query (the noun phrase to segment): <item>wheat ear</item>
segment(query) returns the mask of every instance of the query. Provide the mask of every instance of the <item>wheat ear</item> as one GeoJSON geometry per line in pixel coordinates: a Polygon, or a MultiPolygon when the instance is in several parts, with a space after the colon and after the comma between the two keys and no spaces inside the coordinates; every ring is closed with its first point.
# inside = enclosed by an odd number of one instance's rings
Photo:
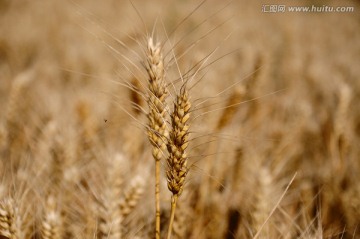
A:
{"type": "Polygon", "coordinates": [[[51,196],[50,196],[47,201],[46,210],[42,223],[42,228],[41,232],[42,236],[43,239],[58,239],[62,238],[62,220],[60,212],[56,209],[56,205],[55,198],[51,196]]]}
{"type": "Polygon", "coordinates": [[[162,151],[166,149],[166,144],[167,134],[165,118],[166,108],[166,104],[165,100],[168,94],[168,93],[164,79],[164,70],[163,57],[161,52],[161,48],[159,44],[154,45],[152,38],[149,38],[147,48],[147,58],[145,66],[149,77],[148,81],[149,93],[147,102],[149,107],[149,112],[147,116],[149,121],[147,134],[153,147],[152,154],[155,160],[155,203],[156,213],[155,224],[156,239],[160,239],[160,163],[163,154],[162,151]]]}
{"type": "Polygon", "coordinates": [[[270,214],[272,209],[272,205],[271,200],[273,193],[273,188],[274,182],[272,173],[270,169],[266,166],[262,166],[258,169],[259,171],[257,177],[257,183],[256,187],[255,200],[256,204],[254,206],[252,214],[253,220],[253,227],[257,234],[262,235],[267,235],[269,232],[269,227],[265,224],[270,214]]]}
{"type": "Polygon", "coordinates": [[[104,195],[101,199],[98,215],[99,219],[98,236],[97,238],[102,239],[120,239],[123,237],[122,232],[122,228],[123,216],[121,210],[120,211],[121,195],[123,194],[124,174],[124,168],[126,168],[126,159],[124,155],[118,153],[108,162],[107,167],[107,176],[106,183],[104,191],[104,195]]]}
{"type": "Polygon", "coordinates": [[[8,199],[7,199],[0,201],[0,237],[3,237],[11,239],[16,239],[18,238],[17,233],[16,220],[15,215],[15,211],[13,203],[13,201],[8,199]]]}
{"type": "Polygon", "coordinates": [[[140,176],[136,176],[133,180],[130,187],[125,193],[120,203],[120,210],[123,217],[125,217],[132,212],[132,211],[136,206],[138,204],[139,200],[143,193],[144,189],[144,183],[145,185],[144,179],[140,176]]]}
{"type": "Polygon", "coordinates": [[[172,229],[175,213],[177,200],[183,190],[184,183],[186,175],[188,171],[187,166],[187,160],[186,149],[188,145],[189,130],[189,126],[188,122],[190,115],[189,110],[190,112],[191,105],[187,91],[185,85],[180,89],[180,94],[176,96],[176,99],[174,105],[174,110],[171,115],[171,124],[172,128],[170,134],[169,141],[167,147],[169,154],[167,161],[168,168],[167,173],[168,189],[172,192],[171,205],[171,213],[167,239],[171,238],[172,229]]]}

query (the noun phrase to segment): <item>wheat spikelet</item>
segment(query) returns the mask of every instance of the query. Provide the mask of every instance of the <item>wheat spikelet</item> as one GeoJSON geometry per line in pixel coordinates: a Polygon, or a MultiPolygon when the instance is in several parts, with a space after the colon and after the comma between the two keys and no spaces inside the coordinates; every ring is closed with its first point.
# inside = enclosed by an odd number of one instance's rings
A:
{"type": "Polygon", "coordinates": [[[55,198],[50,196],[47,201],[47,204],[45,210],[45,214],[42,223],[42,228],[41,232],[42,236],[43,239],[61,239],[62,237],[62,218],[60,212],[56,209],[56,205],[55,198]]]}
{"type": "Polygon", "coordinates": [[[13,203],[13,201],[9,199],[5,199],[0,202],[0,235],[6,238],[11,239],[16,239],[18,238],[18,234],[16,225],[15,210],[13,203]]]}
{"type": "Polygon", "coordinates": [[[152,154],[155,160],[155,200],[156,218],[155,222],[156,232],[156,238],[160,239],[160,161],[162,158],[163,153],[162,151],[166,149],[166,144],[167,134],[165,118],[166,108],[166,104],[165,100],[168,94],[168,93],[164,79],[164,67],[163,58],[159,44],[154,45],[152,38],[149,38],[147,48],[147,57],[145,66],[149,77],[148,82],[149,92],[147,101],[149,109],[148,118],[148,128],[147,132],[150,142],[153,146],[152,150],[152,154]]]}

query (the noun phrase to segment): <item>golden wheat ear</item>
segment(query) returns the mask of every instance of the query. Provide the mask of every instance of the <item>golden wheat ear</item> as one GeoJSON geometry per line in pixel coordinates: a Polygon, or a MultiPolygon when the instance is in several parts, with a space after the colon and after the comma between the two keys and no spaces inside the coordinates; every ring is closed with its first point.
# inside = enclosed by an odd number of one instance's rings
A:
{"type": "Polygon", "coordinates": [[[153,147],[153,156],[156,161],[160,161],[162,158],[163,152],[161,151],[166,149],[167,134],[166,125],[166,98],[168,95],[168,91],[164,79],[164,66],[163,59],[160,46],[159,44],[154,45],[152,38],[149,38],[148,43],[147,50],[146,69],[149,77],[148,80],[148,99],[147,101],[149,109],[148,118],[148,136],[151,143],[153,147]]]}
{"type": "Polygon", "coordinates": [[[169,153],[169,157],[167,159],[167,164],[168,168],[166,174],[167,175],[168,189],[172,192],[171,207],[171,213],[167,239],[171,238],[172,229],[175,213],[177,201],[183,190],[185,179],[188,172],[187,163],[188,159],[187,157],[186,150],[188,146],[189,136],[189,125],[188,121],[190,117],[190,111],[191,105],[188,92],[185,85],[181,88],[180,93],[176,97],[174,105],[174,109],[171,115],[171,130],[169,134],[169,139],[167,147],[169,153]]]}
{"type": "Polygon", "coordinates": [[[168,187],[171,192],[175,195],[180,195],[183,190],[184,181],[187,173],[187,159],[186,150],[188,146],[189,130],[189,126],[188,121],[190,117],[190,112],[191,104],[189,100],[189,96],[187,90],[182,90],[179,95],[177,95],[174,105],[174,110],[171,115],[171,123],[172,127],[169,136],[169,141],[167,145],[169,156],[167,160],[168,168],[167,173],[168,187]]]}
{"type": "Polygon", "coordinates": [[[149,38],[148,40],[145,67],[148,74],[148,102],[149,112],[147,116],[148,120],[148,127],[147,132],[150,142],[152,145],[152,154],[155,160],[155,204],[156,214],[155,219],[156,239],[160,239],[160,161],[163,157],[163,152],[166,148],[167,137],[166,122],[166,99],[168,92],[164,79],[164,65],[162,51],[160,44],[154,44],[153,39],[149,38]]]}

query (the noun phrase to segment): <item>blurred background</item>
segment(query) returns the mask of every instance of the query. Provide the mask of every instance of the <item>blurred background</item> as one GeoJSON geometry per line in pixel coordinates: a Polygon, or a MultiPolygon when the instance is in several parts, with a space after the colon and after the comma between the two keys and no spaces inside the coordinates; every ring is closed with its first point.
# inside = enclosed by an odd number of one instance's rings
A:
{"type": "MultiPolygon", "coordinates": [[[[102,238],[97,225],[101,225],[98,206],[110,179],[108,171],[119,153],[128,159],[120,166],[125,182],[140,174],[144,179],[142,196],[132,213],[125,217],[123,226],[124,238],[151,238],[153,234],[153,165],[149,144],[144,131],[147,117],[131,105],[137,104],[146,110],[146,72],[143,67],[147,37],[153,35],[156,40],[164,43],[163,53],[166,65],[166,76],[176,89],[180,88],[179,74],[196,73],[191,90],[193,104],[192,139],[189,154],[190,174],[181,203],[174,238],[359,238],[357,228],[360,216],[360,109],[357,103],[360,96],[360,1],[241,1],[148,1],[82,0],[78,1],[0,0],[0,124],[1,168],[2,181],[0,199],[12,198],[17,206],[23,238],[42,238],[41,229],[50,201],[55,199],[56,209],[62,219],[60,238],[102,238]],[[328,12],[326,7],[349,7],[340,12],[328,12]],[[317,12],[290,8],[296,6],[309,7],[317,12]]],[[[170,198],[165,179],[162,189],[163,225],[168,223],[170,198]]],[[[169,96],[169,107],[174,99],[169,96]]]]}

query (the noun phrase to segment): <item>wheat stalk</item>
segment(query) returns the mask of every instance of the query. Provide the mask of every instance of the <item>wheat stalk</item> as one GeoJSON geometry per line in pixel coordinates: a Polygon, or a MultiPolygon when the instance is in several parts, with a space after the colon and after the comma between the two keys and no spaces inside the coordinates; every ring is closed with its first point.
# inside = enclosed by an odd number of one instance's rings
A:
{"type": "Polygon", "coordinates": [[[166,108],[166,104],[165,100],[168,94],[168,93],[164,79],[164,71],[163,58],[159,44],[154,45],[152,38],[149,38],[147,48],[147,57],[145,66],[149,77],[149,93],[147,102],[149,107],[148,120],[148,129],[147,133],[150,141],[153,147],[152,154],[155,160],[155,195],[156,221],[155,225],[156,231],[156,239],[160,239],[160,161],[162,158],[163,153],[162,151],[166,149],[166,142],[167,134],[165,118],[166,108]]]}
{"type": "Polygon", "coordinates": [[[180,89],[180,94],[176,96],[176,99],[174,105],[174,110],[171,115],[171,124],[172,128],[170,132],[169,140],[167,146],[169,154],[167,161],[168,168],[167,173],[168,189],[172,192],[171,207],[171,213],[169,226],[167,239],[171,238],[172,229],[175,213],[177,200],[181,193],[182,193],[186,175],[188,171],[187,164],[187,158],[186,151],[188,144],[189,130],[189,126],[188,121],[190,117],[190,112],[191,104],[189,100],[188,92],[186,89],[186,84],[180,89]]]}

